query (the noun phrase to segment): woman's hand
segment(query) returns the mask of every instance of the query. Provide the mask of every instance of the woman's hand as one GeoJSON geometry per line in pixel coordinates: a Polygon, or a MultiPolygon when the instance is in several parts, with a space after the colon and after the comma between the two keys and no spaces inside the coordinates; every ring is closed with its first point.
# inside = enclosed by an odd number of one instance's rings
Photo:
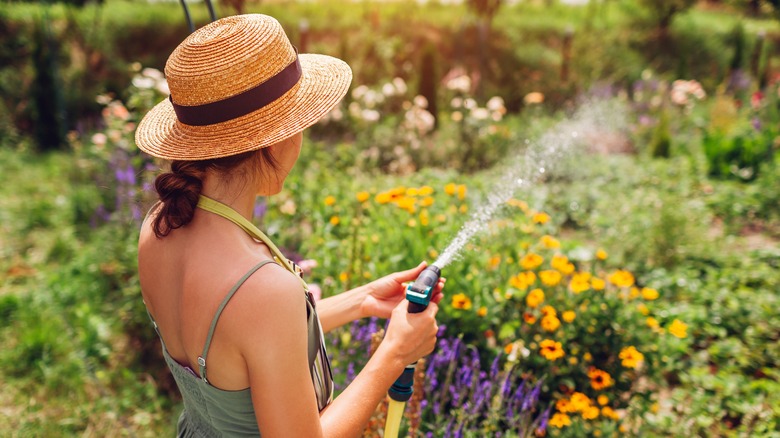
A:
{"type": "Polygon", "coordinates": [[[438,305],[433,301],[422,313],[408,313],[406,303],[400,303],[393,309],[386,334],[379,348],[386,348],[403,364],[412,363],[429,354],[433,351],[436,343],[438,328],[435,317],[438,311],[438,305]]]}
{"type": "MultiPolygon", "coordinates": [[[[373,316],[386,319],[389,318],[393,310],[405,297],[405,288],[403,283],[414,281],[427,266],[427,262],[422,262],[417,267],[404,271],[397,272],[378,279],[364,286],[366,290],[366,294],[361,305],[361,314],[365,317],[369,317],[373,316]]],[[[438,303],[443,297],[442,291],[447,279],[442,277],[432,291],[432,295],[431,302],[438,303]]]]}

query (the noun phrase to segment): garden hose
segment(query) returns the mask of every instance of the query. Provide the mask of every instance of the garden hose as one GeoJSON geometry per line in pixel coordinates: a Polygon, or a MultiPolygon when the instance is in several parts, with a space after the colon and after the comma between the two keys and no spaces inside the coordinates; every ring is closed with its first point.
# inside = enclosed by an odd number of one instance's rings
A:
{"type": "MultiPolygon", "coordinates": [[[[410,399],[413,392],[414,375],[417,362],[406,366],[404,370],[388,391],[388,412],[385,427],[384,438],[397,438],[406,402],[410,399]]],[[[441,270],[435,265],[431,265],[422,271],[415,281],[407,287],[406,298],[409,302],[408,313],[422,313],[429,305],[433,289],[439,281],[441,270]]]]}

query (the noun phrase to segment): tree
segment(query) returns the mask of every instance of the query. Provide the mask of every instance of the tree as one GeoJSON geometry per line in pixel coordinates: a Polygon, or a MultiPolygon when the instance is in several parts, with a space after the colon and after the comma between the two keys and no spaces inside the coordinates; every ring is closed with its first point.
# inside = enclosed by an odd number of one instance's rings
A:
{"type": "Polygon", "coordinates": [[[696,2],[696,0],[640,0],[640,2],[651,14],[655,25],[662,36],[667,35],[673,19],[675,15],[686,11],[692,7],[696,2]]]}

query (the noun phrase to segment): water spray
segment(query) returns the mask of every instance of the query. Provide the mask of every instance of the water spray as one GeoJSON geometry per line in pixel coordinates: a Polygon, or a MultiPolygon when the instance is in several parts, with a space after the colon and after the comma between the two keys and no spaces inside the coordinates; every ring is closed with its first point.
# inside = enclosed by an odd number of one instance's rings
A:
{"type": "MultiPolygon", "coordinates": [[[[484,230],[500,206],[507,202],[519,188],[530,186],[555,171],[565,155],[584,138],[597,138],[600,133],[619,130],[625,124],[625,120],[615,108],[603,102],[585,102],[572,117],[559,123],[552,129],[548,131],[537,141],[532,143],[526,140],[527,148],[524,161],[512,164],[502,175],[484,204],[477,208],[436,261],[422,272],[415,281],[407,287],[406,297],[409,302],[408,313],[422,313],[430,302],[432,292],[439,279],[442,269],[456,259],[469,241],[480,232],[484,230]]],[[[416,363],[407,366],[388,392],[390,398],[389,403],[384,438],[397,438],[406,401],[410,399],[413,392],[414,374],[416,363]]]]}

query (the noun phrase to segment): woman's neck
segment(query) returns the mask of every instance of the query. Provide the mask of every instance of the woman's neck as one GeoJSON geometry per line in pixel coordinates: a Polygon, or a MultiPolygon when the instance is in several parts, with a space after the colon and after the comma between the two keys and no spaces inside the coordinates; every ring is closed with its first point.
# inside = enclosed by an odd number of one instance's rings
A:
{"type": "Polygon", "coordinates": [[[248,188],[253,185],[248,182],[242,183],[238,188],[236,184],[231,184],[211,175],[207,175],[204,179],[201,194],[215,200],[228,206],[246,218],[252,220],[257,196],[253,191],[248,188]]]}

